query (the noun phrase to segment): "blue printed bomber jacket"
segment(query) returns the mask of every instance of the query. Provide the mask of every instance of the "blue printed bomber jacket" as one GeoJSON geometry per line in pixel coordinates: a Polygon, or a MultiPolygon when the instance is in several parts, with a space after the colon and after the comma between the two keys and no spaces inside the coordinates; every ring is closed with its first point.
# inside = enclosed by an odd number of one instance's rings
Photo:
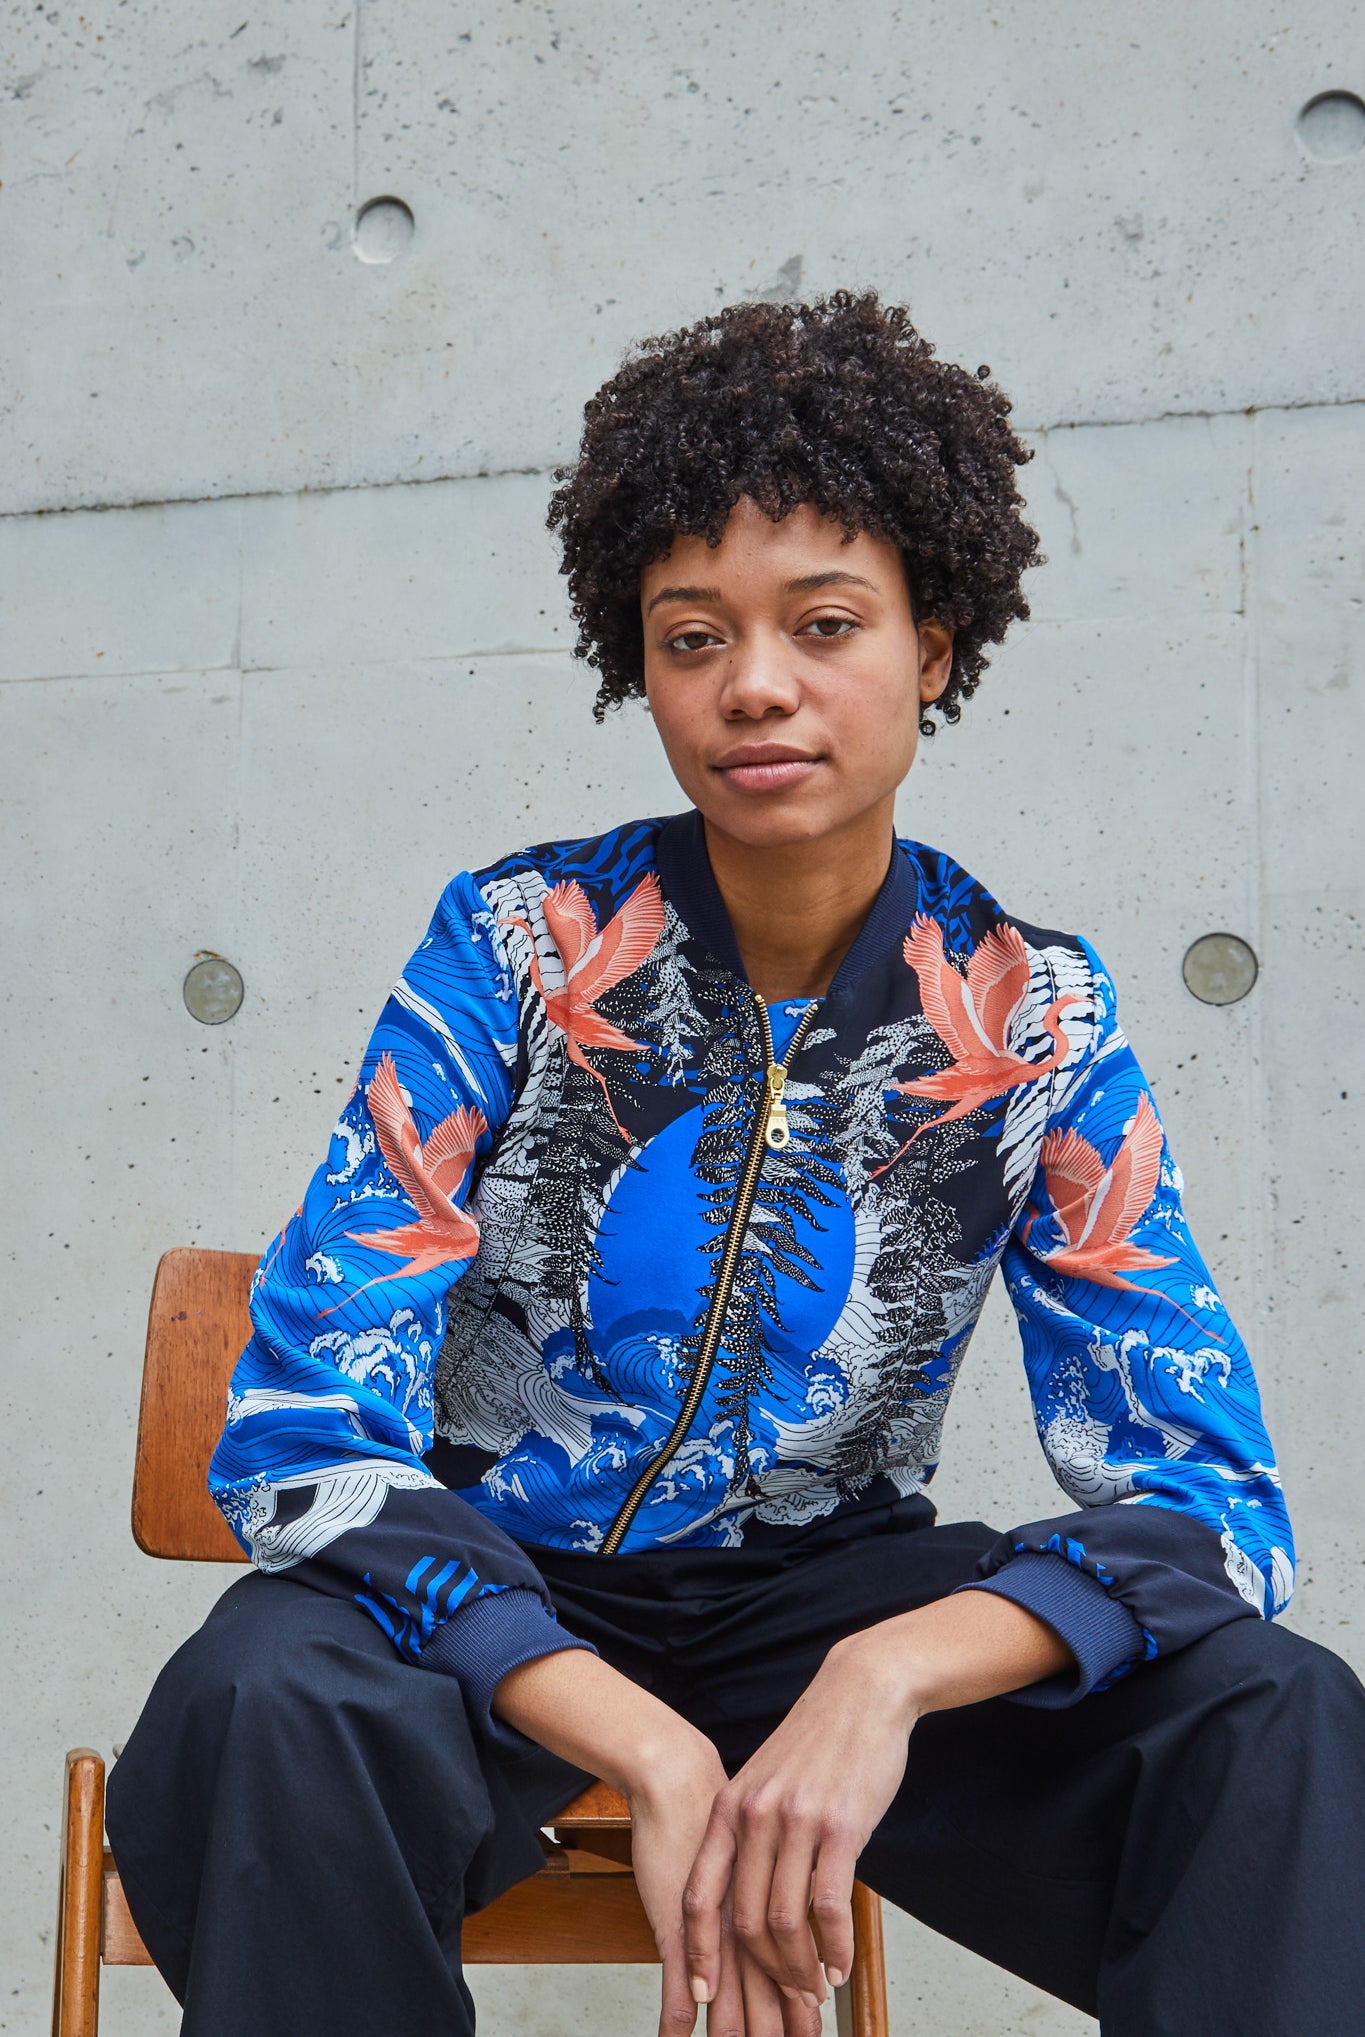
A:
{"type": "Polygon", "coordinates": [[[1066,1503],[1058,1515],[1002,1534],[970,1588],[1001,1591],[1047,1619],[1075,1651],[1079,1670],[1020,1695],[1035,1703],[1068,1703],[1235,1617],[1277,1613],[1292,1590],[1292,1537],[1247,1354],[1189,1234],[1173,1162],[1144,1076],[1116,1021],[1112,981],[1086,941],[1012,921],[980,885],[940,852],[900,841],[866,923],[825,997],[767,1007],[748,984],[694,812],[535,849],[453,881],[383,1011],[325,1160],[259,1269],[250,1299],[254,1333],[237,1367],[209,1484],[253,1562],[365,1606],[408,1660],[456,1676],[488,1730],[491,1691],[512,1666],[577,1642],[556,1623],[535,1550],[663,1552],[786,1537],[835,1512],[926,1493],[952,1388],[997,1265],[1016,1308],[1038,1433],[1066,1503]],[[439,1437],[459,1447],[457,1483],[442,1483],[426,1461],[439,1437]]]}

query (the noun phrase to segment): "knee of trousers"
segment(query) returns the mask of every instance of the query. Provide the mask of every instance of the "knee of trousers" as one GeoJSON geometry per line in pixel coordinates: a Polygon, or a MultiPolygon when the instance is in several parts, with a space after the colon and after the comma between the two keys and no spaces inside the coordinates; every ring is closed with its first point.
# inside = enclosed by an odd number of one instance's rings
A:
{"type": "Polygon", "coordinates": [[[1351,1666],[1331,1650],[1288,1629],[1260,1624],[1263,1637],[1260,1682],[1271,1702],[1270,1711],[1298,1734],[1315,1731],[1326,1737],[1346,1740],[1365,1756],[1365,1688],[1351,1666]]]}
{"type": "Polygon", "coordinates": [[[1365,1717],[1365,1689],[1350,1665],[1329,1649],[1285,1627],[1254,1618],[1244,1618],[1217,1629],[1187,1651],[1192,1661],[1210,1678],[1239,1685],[1268,1700],[1291,1696],[1297,1706],[1309,1705],[1323,1713],[1348,1718],[1365,1717]]]}
{"type": "Polygon", "coordinates": [[[1163,1685],[1156,1713],[1172,1724],[1182,1719],[1206,1754],[1220,1744],[1227,1759],[1260,1768],[1281,1764],[1285,1773],[1318,1770],[1325,1757],[1334,1768],[1344,1761],[1365,1785],[1365,1689],[1350,1666],[1330,1650],[1287,1629],[1250,1616],[1227,1624],[1168,1660],[1169,1680],[1163,1685]]]}
{"type": "Polygon", "coordinates": [[[282,1578],[253,1574],[236,1583],[163,1670],[109,1780],[109,1829],[114,1851],[145,1857],[228,1844],[312,1852],[378,1845],[406,1857],[419,1883],[444,1884],[476,1853],[493,1822],[488,1790],[461,1692],[455,1680],[406,1664],[363,1609],[282,1578]]]}

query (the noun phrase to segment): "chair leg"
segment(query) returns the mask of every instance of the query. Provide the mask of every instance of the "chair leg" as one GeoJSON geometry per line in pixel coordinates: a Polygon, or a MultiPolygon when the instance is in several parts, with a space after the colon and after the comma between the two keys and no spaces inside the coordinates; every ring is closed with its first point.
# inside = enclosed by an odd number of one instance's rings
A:
{"type": "Polygon", "coordinates": [[[66,1756],[57,1927],[53,2022],[53,2037],[97,2037],[98,2024],[103,1871],[104,1761],[91,1749],[75,1749],[66,1756]]]}
{"type": "Polygon", "coordinates": [[[855,1882],[853,1893],[854,1956],[849,1981],[836,1994],[836,2024],[839,2037],[889,2037],[889,2025],[880,1898],[862,1882],[855,1882]]]}

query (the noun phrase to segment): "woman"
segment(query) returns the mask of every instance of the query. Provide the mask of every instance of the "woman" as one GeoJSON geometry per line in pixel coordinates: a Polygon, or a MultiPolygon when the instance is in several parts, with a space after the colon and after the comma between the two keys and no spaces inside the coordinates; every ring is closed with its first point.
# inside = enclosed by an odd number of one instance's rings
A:
{"type": "Polygon", "coordinates": [[[110,1785],[110,1833],[142,1934],[185,2004],[187,2032],[470,2030],[459,1920],[537,1863],[536,1827],[594,1774],[630,1797],[638,1880],[663,1957],[662,2033],[686,2032],[705,2001],[712,2037],[808,2037],[850,1961],[853,1872],[939,1929],[1099,2017],[1107,2037],[1350,2028],[1363,1978],[1355,1919],[1365,1880],[1350,1787],[1365,1784],[1361,1686],[1334,1656],[1267,1624],[1292,1586],[1292,1541],[1247,1355],[1189,1235],[1151,1092],[1115,1021],[1113,984],[1085,941],[1016,920],[943,854],[893,838],[893,802],[933,710],[956,721],[1037,557],[1013,475],[1024,458],[999,390],[935,358],[902,311],[842,293],[809,307],[739,306],[641,348],[588,406],[581,457],[552,502],[585,656],[601,673],[598,711],[643,691],[690,810],[519,854],[453,881],[383,1013],[322,1167],[263,1263],[211,1484],[255,1565],[166,1669],[110,1785]],[[1056,1518],[1008,1530],[936,1525],[927,1493],[950,1389],[997,1264],[1016,1304],[1041,1439],[1065,1496],[1056,1518]]]}

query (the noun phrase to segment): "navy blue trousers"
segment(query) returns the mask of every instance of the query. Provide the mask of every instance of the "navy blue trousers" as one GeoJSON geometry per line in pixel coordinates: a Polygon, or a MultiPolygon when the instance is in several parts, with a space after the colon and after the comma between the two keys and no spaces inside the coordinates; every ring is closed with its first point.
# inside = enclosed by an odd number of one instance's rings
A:
{"type": "MultiPolygon", "coordinates": [[[[1245,1617],[1066,1710],[1042,1711],[1001,1700],[927,1717],[913,1732],[904,1784],[861,1859],[862,1878],[931,1927],[1098,2018],[1104,2037],[1311,2037],[1365,2029],[1365,1690],[1342,1660],[1291,1633],[1245,1617]]],[[[289,1580],[250,1574],[234,1585],[164,1670],[109,1781],[108,1828],[134,1918],[183,2008],[186,2037],[309,2037],[468,2037],[474,2010],[459,1967],[461,1918],[540,1865],[538,1828],[582,1786],[584,1776],[539,1748],[508,1755],[474,1733],[455,1681],[404,1665],[366,1612],[289,1580]]],[[[927,1528],[917,1512],[890,1508],[774,1548],[608,1558],[538,1552],[565,1625],[708,1732],[733,1772],[785,1713],[837,1637],[952,1590],[995,1534],[980,1524],[927,1528]]]]}

